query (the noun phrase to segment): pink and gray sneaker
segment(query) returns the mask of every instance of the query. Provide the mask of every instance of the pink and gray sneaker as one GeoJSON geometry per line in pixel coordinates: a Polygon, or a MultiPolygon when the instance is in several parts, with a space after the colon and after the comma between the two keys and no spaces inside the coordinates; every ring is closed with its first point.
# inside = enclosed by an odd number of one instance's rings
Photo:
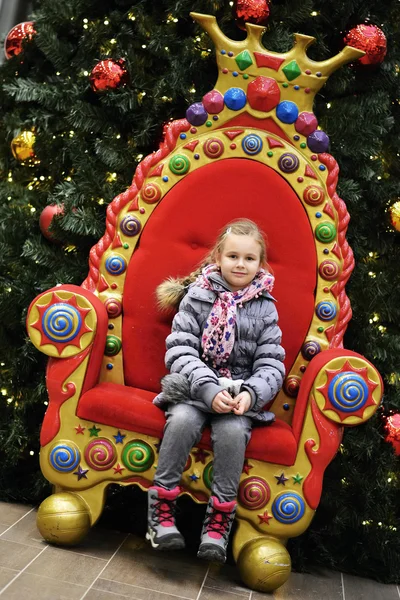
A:
{"type": "Polygon", "coordinates": [[[160,550],[168,550],[181,549],[185,547],[184,539],[175,524],[175,510],[176,500],[180,492],[180,488],[178,486],[171,490],[167,490],[161,487],[153,486],[148,489],[148,530],[146,534],[146,539],[150,541],[153,548],[160,550]]]}
{"type": "Polygon", "coordinates": [[[209,501],[201,535],[201,542],[197,556],[205,560],[223,563],[226,561],[226,552],[231,528],[235,515],[237,505],[236,501],[226,502],[220,502],[217,497],[211,496],[209,501]]]}

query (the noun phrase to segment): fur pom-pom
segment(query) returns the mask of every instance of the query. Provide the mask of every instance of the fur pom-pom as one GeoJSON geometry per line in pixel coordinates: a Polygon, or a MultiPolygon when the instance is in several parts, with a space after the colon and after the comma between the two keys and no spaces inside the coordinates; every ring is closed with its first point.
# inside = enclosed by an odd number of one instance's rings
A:
{"type": "Polygon", "coordinates": [[[178,373],[170,373],[161,380],[161,384],[163,399],[165,402],[174,403],[186,402],[190,397],[190,387],[188,379],[185,376],[178,373]]]}
{"type": "Polygon", "coordinates": [[[157,301],[159,309],[163,310],[167,310],[173,308],[177,308],[180,302],[183,298],[185,294],[186,290],[185,286],[181,279],[176,279],[171,277],[166,280],[162,283],[156,288],[156,293],[157,301]]]}

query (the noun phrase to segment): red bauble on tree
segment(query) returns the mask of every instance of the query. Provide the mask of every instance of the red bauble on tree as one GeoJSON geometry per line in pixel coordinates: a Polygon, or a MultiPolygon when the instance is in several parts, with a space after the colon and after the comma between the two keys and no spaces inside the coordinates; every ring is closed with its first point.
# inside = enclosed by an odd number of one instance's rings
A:
{"type": "Polygon", "coordinates": [[[6,58],[9,59],[14,56],[19,55],[23,48],[23,42],[31,40],[36,33],[34,26],[34,22],[29,21],[27,22],[23,22],[16,25],[10,30],[6,37],[4,47],[6,58]]]}
{"type": "Polygon", "coordinates": [[[110,89],[115,89],[128,83],[129,77],[125,65],[125,59],[114,60],[109,58],[99,62],[92,70],[90,76],[90,83],[93,91],[98,92],[110,89]]]}
{"type": "Polygon", "coordinates": [[[53,218],[57,215],[62,215],[64,212],[64,205],[48,205],[42,212],[39,219],[39,226],[42,233],[44,237],[51,241],[55,241],[54,238],[54,234],[49,231],[53,218]]]}
{"type": "Polygon", "coordinates": [[[372,25],[362,24],[358,25],[347,33],[344,39],[344,44],[356,48],[365,52],[365,56],[361,57],[357,62],[363,65],[376,65],[382,63],[387,51],[387,43],[386,38],[382,30],[376,26],[372,25]]]}
{"type": "Polygon", "coordinates": [[[245,23],[250,23],[258,25],[265,25],[268,19],[270,12],[270,0],[236,0],[235,11],[238,26],[244,30],[245,28],[245,23]]]}
{"type": "Polygon", "coordinates": [[[400,413],[395,413],[387,418],[387,420],[385,428],[387,432],[386,441],[391,443],[395,450],[396,455],[400,456],[400,413]]]}

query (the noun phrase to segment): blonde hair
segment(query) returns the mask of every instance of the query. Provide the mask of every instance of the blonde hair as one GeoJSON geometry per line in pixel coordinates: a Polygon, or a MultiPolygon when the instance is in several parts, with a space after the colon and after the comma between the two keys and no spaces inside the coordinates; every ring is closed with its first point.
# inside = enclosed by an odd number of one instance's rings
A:
{"type": "Polygon", "coordinates": [[[185,294],[185,288],[195,281],[202,271],[205,266],[216,262],[217,258],[222,252],[227,236],[231,234],[238,235],[249,236],[253,237],[260,246],[260,266],[272,273],[271,269],[267,262],[267,245],[266,236],[257,225],[257,224],[249,219],[237,219],[226,224],[220,232],[214,245],[206,256],[193,272],[185,277],[179,278],[169,278],[157,287],[156,292],[159,308],[164,309],[178,305],[185,294]]]}

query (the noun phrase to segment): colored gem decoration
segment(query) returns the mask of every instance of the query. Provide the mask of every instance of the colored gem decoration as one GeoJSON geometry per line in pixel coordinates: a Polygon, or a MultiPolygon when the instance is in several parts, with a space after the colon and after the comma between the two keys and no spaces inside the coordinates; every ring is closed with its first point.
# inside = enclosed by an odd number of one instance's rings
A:
{"type": "Polygon", "coordinates": [[[106,300],[104,304],[107,311],[109,317],[111,318],[115,318],[119,316],[122,312],[122,305],[121,301],[116,298],[112,297],[111,297],[106,300]]]}
{"type": "Polygon", "coordinates": [[[303,192],[303,199],[308,205],[313,206],[317,206],[324,202],[325,196],[324,190],[320,187],[315,185],[309,185],[303,192]]]}
{"type": "Polygon", "coordinates": [[[207,120],[208,114],[202,102],[198,102],[193,104],[187,109],[186,114],[186,118],[189,123],[194,126],[200,126],[204,124],[207,120]]]}
{"type": "Polygon", "coordinates": [[[271,514],[270,516],[268,513],[268,511],[266,511],[262,514],[257,515],[259,519],[259,524],[265,524],[269,525],[269,521],[273,518],[271,514]]]}
{"type": "Polygon", "coordinates": [[[178,154],[171,158],[169,162],[169,167],[172,172],[177,175],[183,175],[189,171],[190,166],[190,162],[187,156],[178,154]]]}
{"type": "Polygon", "coordinates": [[[294,476],[292,476],[294,483],[301,484],[301,482],[304,478],[304,476],[299,475],[301,474],[297,474],[294,476]]]}
{"type": "Polygon", "coordinates": [[[253,109],[265,112],[267,112],[275,108],[278,104],[280,100],[280,90],[276,81],[270,77],[259,76],[249,84],[247,91],[247,96],[249,104],[253,109]]]}
{"type": "Polygon", "coordinates": [[[307,144],[309,148],[312,152],[319,153],[327,152],[329,148],[329,144],[330,142],[329,138],[327,134],[321,130],[316,130],[307,137],[307,144]]]}
{"type": "MultiPolygon", "coordinates": [[[[193,140],[182,147],[185,149],[189,149],[192,153],[196,147],[199,143],[199,140],[193,140]]],[[[163,177],[164,181],[168,181],[168,176],[167,178],[163,177]]]]}
{"type": "Polygon", "coordinates": [[[317,119],[313,113],[309,112],[301,112],[295,122],[295,128],[297,132],[305,136],[309,136],[312,133],[317,129],[318,123],[317,119]]]}
{"type": "Polygon", "coordinates": [[[243,71],[246,70],[249,66],[253,64],[253,61],[250,54],[247,49],[238,54],[235,58],[235,61],[239,68],[239,69],[243,71]]]}
{"type": "Polygon", "coordinates": [[[90,308],[81,308],[78,304],[75,295],[66,300],[59,297],[53,292],[50,301],[44,305],[35,304],[39,314],[39,320],[32,324],[32,328],[37,329],[41,334],[41,345],[50,344],[56,347],[59,355],[67,344],[81,348],[81,343],[82,337],[85,333],[94,331],[85,324],[86,315],[91,312],[90,308]]]}
{"type": "Polygon", "coordinates": [[[100,280],[98,284],[98,291],[101,292],[102,292],[109,288],[109,286],[103,275],[101,275],[100,280]]]}
{"type": "Polygon", "coordinates": [[[284,67],[283,66],[282,70],[289,82],[295,79],[301,75],[301,70],[296,61],[294,60],[293,60],[284,67]]]}
{"type": "Polygon", "coordinates": [[[331,321],[336,317],[337,311],[336,305],[332,302],[325,300],[318,303],[315,310],[317,317],[323,321],[331,321]]]}
{"type": "Polygon", "coordinates": [[[230,88],[224,95],[224,101],[226,106],[230,109],[236,111],[241,110],[246,104],[246,93],[242,89],[238,88],[230,88]]]}
{"type": "Polygon", "coordinates": [[[286,393],[291,397],[297,397],[299,391],[300,383],[301,379],[297,376],[289,376],[285,381],[284,388],[286,393]]]}
{"type": "Polygon", "coordinates": [[[210,455],[210,453],[200,448],[198,449],[196,449],[193,453],[194,459],[195,457],[195,463],[200,462],[203,464],[205,464],[207,457],[211,456],[210,455]]]}
{"type": "Polygon", "coordinates": [[[299,165],[299,160],[297,156],[291,153],[285,153],[278,159],[278,166],[282,172],[289,173],[293,173],[298,169],[299,165]]]}
{"type": "Polygon", "coordinates": [[[242,134],[244,130],[230,130],[228,131],[223,131],[224,135],[228,137],[231,141],[235,139],[238,135],[242,134]]]}
{"type": "Polygon", "coordinates": [[[204,154],[209,158],[214,159],[219,158],[223,154],[224,150],[224,145],[222,141],[217,138],[208,138],[205,142],[203,146],[204,154]]]}
{"type": "Polygon", "coordinates": [[[284,524],[291,524],[295,523],[301,519],[305,512],[305,504],[303,498],[298,494],[294,492],[289,492],[279,495],[274,502],[272,508],[272,512],[275,519],[284,524]]]}
{"type": "Polygon", "coordinates": [[[336,235],[336,226],[329,222],[323,222],[318,224],[315,230],[316,237],[319,241],[323,243],[327,243],[331,242],[335,239],[336,235]]]}
{"type": "Polygon", "coordinates": [[[341,421],[350,415],[362,418],[366,408],[377,405],[372,396],[372,392],[379,385],[368,378],[368,367],[356,368],[351,365],[347,360],[341,369],[332,370],[326,369],[327,383],[317,389],[323,396],[325,400],[324,410],[333,410],[338,416],[341,421]]]}
{"type": "Polygon", "coordinates": [[[211,489],[212,484],[213,480],[213,462],[211,461],[212,462],[208,463],[203,472],[203,479],[204,483],[208,489],[211,489]]]}
{"type": "Polygon", "coordinates": [[[113,435],[113,436],[115,439],[115,443],[123,443],[126,436],[125,434],[123,435],[118,429],[118,431],[117,435],[113,435]]]}
{"type": "Polygon", "coordinates": [[[102,430],[99,428],[97,428],[94,424],[93,427],[88,429],[90,433],[90,437],[98,437],[98,433],[102,430]]]}
{"type": "Polygon", "coordinates": [[[272,149],[279,147],[284,147],[284,144],[280,141],[274,138],[268,137],[267,136],[267,140],[269,148],[272,149]]]}
{"type": "Polygon", "coordinates": [[[301,351],[302,355],[305,359],[309,361],[317,354],[321,352],[321,347],[319,343],[317,341],[313,340],[308,340],[310,341],[306,341],[302,347],[301,351]]]}
{"type": "Polygon", "coordinates": [[[275,56],[257,52],[254,52],[254,56],[256,61],[257,67],[265,67],[277,71],[285,59],[275,56]]]}
{"type": "Polygon", "coordinates": [[[116,336],[112,335],[108,335],[106,339],[106,343],[104,353],[107,356],[113,356],[117,355],[120,351],[122,347],[122,342],[120,338],[116,336]]]}
{"type": "Polygon", "coordinates": [[[304,176],[310,178],[314,179],[318,179],[317,175],[315,173],[312,168],[308,165],[306,165],[304,176]]]}
{"type": "Polygon", "coordinates": [[[107,272],[113,275],[119,275],[126,271],[127,266],[125,258],[117,254],[111,254],[106,260],[105,265],[107,272]]]}
{"type": "Polygon", "coordinates": [[[51,450],[49,456],[49,461],[54,470],[61,472],[71,472],[77,467],[80,461],[80,452],[78,447],[72,442],[68,441],[69,442],[58,442],[51,450]]]}
{"type": "Polygon", "coordinates": [[[257,477],[250,477],[243,480],[240,484],[238,492],[238,498],[241,505],[250,510],[257,510],[265,506],[269,501],[271,494],[269,486],[265,480],[257,477]]]}
{"type": "Polygon", "coordinates": [[[242,141],[242,147],[245,153],[249,155],[256,155],[262,150],[263,144],[261,137],[255,134],[249,134],[244,137],[242,141]]]}
{"type": "Polygon", "coordinates": [[[337,279],[339,275],[340,271],[340,267],[338,263],[334,261],[330,260],[324,260],[319,266],[319,273],[321,277],[325,280],[330,281],[337,279]]]}
{"type": "Polygon", "coordinates": [[[114,474],[122,474],[122,471],[125,470],[124,467],[121,466],[119,462],[114,468],[113,466],[114,472],[114,474]]]}
{"type": "Polygon", "coordinates": [[[140,232],[141,228],[141,222],[135,217],[128,215],[122,221],[120,225],[121,232],[126,236],[132,237],[136,235],[140,232]]]}
{"type": "Polygon", "coordinates": [[[165,163],[161,163],[156,167],[149,173],[149,177],[157,177],[161,176],[163,170],[164,164],[165,163]]]}
{"type": "MultiPolygon", "coordinates": [[[[144,202],[148,204],[153,204],[157,203],[160,199],[162,195],[161,188],[157,184],[153,183],[148,183],[150,184],[145,185],[141,192],[141,197],[144,202]]],[[[137,234],[132,234],[135,235],[137,234]]]]}
{"type": "Polygon", "coordinates": [[[117,454],[114,446],[107,438],[98,438],[100,439],[93,440],[86,446],[84,454],[85,460],[89,467],[97,471],[104,471],[110,469],[115,463],[117,459],[117,454]]]}
{"type": "Polygon", "coordinates": [[[288,124],[292,124],[297,120],[299,112],[296,104],[290,101],[284,101],[279,103],[276,109],[276,114],[278,119],[282,122],[288,124]]]}
{"type": "Polygon", "coordinates": [[[285,482],[288,481],[288,478],[286,478],[283,472],[282,472],[280,476],[275,476],[275,477],[277,480],[277,485],[284,485],[285,487],[285,482]]]}
{"type": "Polygon", "coordinates": [[[196,483],[199,479],[199,476],[194,473],[190,475],[189,478],[190,479],[194,482],[196,483]]]}
{"type": "Polygon", "coordinates": [[[86,428],[81,426],[79,423],[78,426],[75,427],[76,433],[77,434],[84,434],[84,432],[86,428]]]}
{"type": "Polygon", "coordinates": [[[78,480],[79,482],[82,478],[87,479],[87,474],[89,471],[89,469],[84,469],[79,465],[77,471],[72,474],[77,475],[78,480]]]}
{"type": "Polygon", "coordinates": [[[250,471],[253,467],[248,461],[248,459],[245,459],[242,472],[247,474],[248,475],[250,471]]]}
{"type": "Polygon", "coordinates": [[[124,448],[122,456],[122,462],[130,471],[137,472],[143,472],[149,469],[152,465],[154,461],[154,451],[148,443],[140,440],[135,440],[128,443],[124,448]]]}

